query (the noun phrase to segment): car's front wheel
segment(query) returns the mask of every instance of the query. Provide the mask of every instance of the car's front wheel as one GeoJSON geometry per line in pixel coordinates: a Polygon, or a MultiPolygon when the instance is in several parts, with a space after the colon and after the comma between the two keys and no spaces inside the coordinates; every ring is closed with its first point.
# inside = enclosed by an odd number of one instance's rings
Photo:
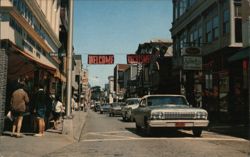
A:
{"type": "Polygon", "coordinates": [[[141,130],[141,126],[136,123],[138,122],[135,122],[136,129],[137,131],[141,130]]]}
{"type": "Polygon", "coordinates": [[[145,129],[147,137],[148,136],[152,136],[152,129],[146,121],[145,125],[145,129]]]}
{"type": "Polygon", "coordinates": [[[194,136],[196,137],[200,137],[202,133],[202,128],[194,128],[192,131],[194,136]]]}

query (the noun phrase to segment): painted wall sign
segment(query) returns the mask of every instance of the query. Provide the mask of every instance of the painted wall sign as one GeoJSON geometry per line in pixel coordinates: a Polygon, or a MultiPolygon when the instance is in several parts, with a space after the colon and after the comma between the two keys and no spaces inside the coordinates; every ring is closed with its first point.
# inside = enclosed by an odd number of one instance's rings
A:
{"type": "Polygon", "coordinates": [[[88,64],[114,64],[114,55],[88,55],[88,64]]]}
{"type": "Polygon", "coordinates": [[[151,57],[151,55],[149,54],[143,54],[139,55],[135,54],[128,54],[127,57],[127,64],[136,64],[141,63],[145,64],[150,63],[151,57]]]}

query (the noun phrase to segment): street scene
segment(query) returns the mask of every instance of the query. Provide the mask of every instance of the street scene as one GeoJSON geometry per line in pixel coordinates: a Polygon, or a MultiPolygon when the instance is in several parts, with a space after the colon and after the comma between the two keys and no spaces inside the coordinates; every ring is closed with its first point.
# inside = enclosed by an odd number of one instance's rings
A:
{"type": "Polygon", "coordinates": [[[0,0],[0,157],[63,157],[67,156],[102,157],[177,157],[181,156],[194,157],[217,157],[221,156],[236,157],[250,157],[250,63],[250,2],[246,0],[212,0],[206,1],[194,0],[59,0],[0,0]]]}

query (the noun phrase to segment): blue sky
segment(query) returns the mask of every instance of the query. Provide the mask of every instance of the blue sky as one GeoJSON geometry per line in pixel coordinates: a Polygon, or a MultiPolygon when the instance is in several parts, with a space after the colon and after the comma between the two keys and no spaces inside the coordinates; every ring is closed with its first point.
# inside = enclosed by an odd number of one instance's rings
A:
{"type": "Polygon", "coordinates": [[[137,49],[139,44],[155,39],[171,39],[170,31],[172,19],[172,0],[74,0],[74,27],[73,42],[76,54],[82,54],[83,66],[88,68],[89,74],[89,81],[92,86],[97,85],[104,87],[104,84],[108,82],[108,76],[113,75],[113,70],[116,64],[126,64],[126,54],[133,54],[137,49]],[[115,64],[111,65],[87,65],[87,54],[114,54],[115,58],[115,64]]]}

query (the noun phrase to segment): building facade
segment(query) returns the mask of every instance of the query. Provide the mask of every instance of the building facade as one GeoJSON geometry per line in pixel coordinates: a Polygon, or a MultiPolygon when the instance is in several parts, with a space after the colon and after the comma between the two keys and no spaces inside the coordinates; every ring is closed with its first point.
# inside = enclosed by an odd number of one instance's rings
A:
{"type": "Polygon", "coordinates": [[[178,93],[178,89],[180,88],[176,85],[180,83],[174,78],[173,78],[171,73],[172,69],[172,55],[173,57],[172,48],[172,41],[167,41],[158,40],[154,41],[146,42],[144,43],[139,45],[137,51],[136,49],[136,54],[141,55],[148,54],[152,55],[148,63],[138,63],[137,74],[137,81],[136,88],[138,96],[142,96],[148,94],[161,94],[172,93],[170,94],[178,93]]]}
{"type": "Polygon", "coordinates": [[[118,101],[124,99],[124,95],[126,91],[125,86],[125,79],[124,75],[125,71],[129,68],[129,65],[127,64],[117,64],[114,69],[114,89],[116,101],[118,101]]]}
{"type": "Polygon", "coordinates": [[[107,92],[108,98],[108,103],[113,103],[114,101],[114,76],[109,76],[108,79],[108,88],[107,92]]]}
{"type": "MultiPolygon", "coordinates": [[[[189,101],[197,107],[202,107],[215,114],[210,114],[210,121],[231,121],[235,120],[237,112],[241,113],[247,105],[246,101],[241,106],[234,104],[235,100],[230,99],[236,96],[234,89],[237,87],[242,91],[241,96],[245,97],[248,88],[242,74],[242,63],[232,63],[229,59],[243,47],[242,38],[242,13],[249,9],[249,4],[247,8],[243,8],[242,2],[245,0],[211,0],[207,1],[191,0],[173,0],[173,24],[171,30],[173,42],[174,62],[174,66],[176,74],[180,79],[180,88],[182,93],[185,94],[189,101]]],[[[246,121],[242,117],[241,122],[246,121]]],[[[246,113],[243,114],[246,118],[246,113]]]]}
{"type": "MultiPolygon", "coordinates": [[[[43,83],[47,92],[51,94],[57,94],[57,86],[59,82],[63,82],[67,81],[60,71],[59,66],[60,62],[57,58],[55,54],[57,54],[61,45],[59,39],[60,7],[60,1],[56,0],[52,1],[48,0],[5,0],[0,2],[0,40],[1,58],[1,64],[4,68],[1,72],[5,81],[1,82],[0,87],[2,93],[5,93],[5,97],[1,97],[1,114],[2,118],[5,112],[9,111],[9,103],[11,94],[15,88],[17,82],[21,81],[25,81],[26,85],[26,89],[30,97],[37,89],[39,83],[43,83]]],[[[1,129],[3,124],[1,120],[1,129]]]]}

